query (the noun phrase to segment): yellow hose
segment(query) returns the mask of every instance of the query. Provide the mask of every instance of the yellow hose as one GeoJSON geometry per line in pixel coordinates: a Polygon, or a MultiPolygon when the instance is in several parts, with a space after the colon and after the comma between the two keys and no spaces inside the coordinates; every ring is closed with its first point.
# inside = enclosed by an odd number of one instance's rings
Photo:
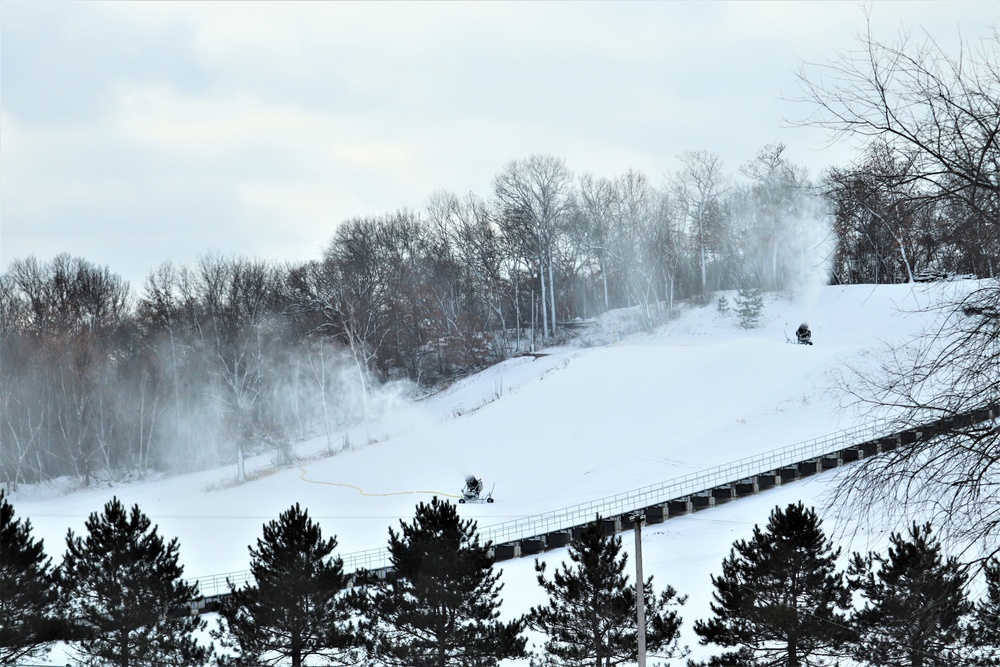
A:
{"type": "Polygon", "coordinates": [[[416,491],[406,491],[386,493],[369,493],[365,491],[360,487],[350,484],[325,481],[312,480],[306,478],[307,472],[304,468],[300,467],[302,473],[300,478],[304,481],[309,483],[329,485],[354,489],[364,496],[373,497],[380,497],[402,495],[415,495],[419,494],[426,495],[435,495],[447,498],[459,498],[459,496],[436,491],[426,491],[422,490],[416,491]]]}

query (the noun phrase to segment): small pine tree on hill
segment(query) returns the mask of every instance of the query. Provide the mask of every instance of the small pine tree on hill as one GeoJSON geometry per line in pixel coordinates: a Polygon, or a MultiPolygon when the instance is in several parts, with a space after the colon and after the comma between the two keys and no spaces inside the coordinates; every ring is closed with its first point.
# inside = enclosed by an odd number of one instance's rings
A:
{"type": "MultiPolygon", "coordinates": [[[[539,584],[549,595],[549,604],[532,608],[527,619],[530,627],[547,635],[544,663],[561,667],[607,667],[637,660],[636,587],[629,583],[626,572],[627,554],[621,553],[621,537],[606,537],[600,517],[582,529],[579,537],[572,542],[569,549],[570,565],[564,562],[549,581],[546,577],[546,564],[536,560],[535,567],[539,584]]],[[[687,652],[677,648],[681,619],[673,608],[682,604],[686,598],[678,598],[675,590],[668,586],[659,597],[654,597],[651,577],[643,583],[646,621],[646,645],[648,654],[663,658],[681,657],[687,652]]]]}
{"type": "Polygon", "coordinates": [[[500,602],[499,572],[494,571],[490,543],[480,544],[474,520],[461,520],[455,505],[435,498],[429,504],[419,503],[412,523],[400,522],[401,532],[390,529],[389,549],[392,571],[386,578],[369,576],[369,585],[358,602],[363,619],[359,632],[367,639],[368,659],[377,664],[404,667],[488,667],[508,658],[523,658],[526,639],[520,636],[523,624],[520,620],[504,623],[498,621],[500,602]]]}
{"type": "Polygon", "coordinates": [[[913,523],[907,537],[893,532],[887,554],[870,553],[866,556],[854,553],[848,571],[851,586],[862,594],[866,602],[864,607],[855,613],[853,620],[859,634],[855,657],[864,664],[873,666],[896,665],[911,667],[949,667],[963,662],[961,655],[964,645],[962,621],[973,609],[963,593],[968,579],[964,566],[955,558],[943,556],[940,542],[931,535],[931,526],[913,523]]]}
{"type": "Polygon", "coordinates": [[[32,538],[30,521],[16,520],[14,510],[0,489],[0,665],[13,665],[44,654],[54,640],[57,627],[57,607],[58,597],[50,559],[45,555],[43,542],[32,538]]]}
{"type": "Polygon", "coordinates": [[[257,540],[257,549],[250,548],[251,568],[255,583],[239,588],[231,585],[231,592],[220,610],[220,630],[211,633],[224,647],[235,649],[235,655],[220,658],[220,664],[242,665],[251,662],[274,664],[287,660],[294,667],[300,667],[311,655],[347,663],[354,662],[352,652],[358,643],[351,620],[352,611],[344,592],[347,583],[341,558],[329,558],[338,545],[335,537],[324,539],[320,528],[297,503],[275,520],[264,525],[262,538],[257,540]]]}
{"type": "Polygon", "coordinates": [[[764,304],[761,292],[757,287],[749,287],[747,288],[739,288],[735,301],[735,310],[739,320],[739,326],[744,329],[756,328],[759,324],[763,313],[764,304]]]}
{"type": "Polygon", "coordinates": [[[178,560],[178,544],[176,538],[166,544],[136,504],[129,512],[118,499],[114,498],[106,504],[102,514],[92,513],[85,524],[88,536],[81,538],[68,531],[66,552],[58,573],[70,622],[90,631],[76,643],[81,664],[90,667],[124,667],[152,665],[201,665],[209,658],[210,651],[198,644],[192,635],[206,626],[203,618],[190,614],[189,603],[197,597],[197,585],[182,580],[183,569],[178,560]]]}
{"type": "Polygon", "coordinates": [[[773,509],[765,529],[755,526],[751,540],[738,540],[723,563],[721,576],[711,576],[715,589],[711,606],[714,616],[708,620],[695,622],[695,629],[703,645],[713,644],[736,649],[711,659],[708,665],[786,665],[800,667],[824,664],[825,659],[839,655],[840,646],[851,637],[845,613],[850,605],[850,591],[835,567],[840,552],[825,535],[815,511],[799,503],[773,509]]]}

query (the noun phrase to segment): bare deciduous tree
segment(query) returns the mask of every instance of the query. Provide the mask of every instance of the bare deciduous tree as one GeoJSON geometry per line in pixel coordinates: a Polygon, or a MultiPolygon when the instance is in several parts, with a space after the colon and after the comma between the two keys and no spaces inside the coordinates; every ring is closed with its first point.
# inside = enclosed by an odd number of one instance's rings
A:
{"type": "Polygon", "coordinates": [[[649,311],[651,303],[658,304],[654,285],[659,275],[659,266],[662,256],[660,252],[646,252],[652,247],[656,226],[656,195],[645,175],[630,169],[616,179],[613,186],[615,194],[612,215],[615,241],[614,247],[625,271],[629,300],[640,307],[644,326],[648,329],[652,329],[653,321],[649,311]]]}
{"type": "Polygon", "coordinates": [[[982,249],[971,263],[970,271],[982,276],[995,276],[999,231],[996,221],[1000,215],[1000,39],[997,35],[974,46],[963,44],[959,53],[949,53],[928,37],[921,42],[905,34],[895,43],[879,42],[869,32],[859,37],[857,50],[843,53],[825,64],[805,65],[799,74],[803,99],[813,111],[802,123],[827,129],[834,138],[860,141],[863,147],[882,143],[906,170],[894,173],[873,171],[869,174],[916,206],[948,202],[959,233],[982,249]]]}
{"type": "Polygon", "coordinates": [[[604,310],[610,309],[609,282],[609,274],[613,251],[611,247],[612,237],[611,213],[616,197],[615,189],[612,182],[604,178],[596,178],[589,174],[583,174],[579,180],[580,201],[577,208],[578,212],[580,245],[595,258],[601,284],[604,310]]]}
{"type": "Polygon", "coordinates": [[[704,299],[709,291],[708,280],[708,267],[712,258],[719,250],[725,236],[725,219],[721,210],[723,195],[726,189],[721,160],[718,155],[705,151],[696,151],[683,154],[679,158],[683,166],[673,179],[673,193],[675,201],[684,213],[690,232],[700,272],[700,294],[704,299]]]}
{"type": "Polygon", "coordinates": [[[853,168],[829,170],[826,179],[827,193],[836,206],[836,232],[840,241],[835,270],[844,282],[898,283],[914,281],[914,274],[921,269],[946,268],[934,266],[934,260],[945,240],[944,224],[939,215],[940,206],[919,202],[919,192],[912,183],[908,186],[897,185],[898,181],[908,178],[912,165],[892,154],[890,148],[880,142],[869,147],[861,163],[853,168]]]}
{"type": "Polygon", "coordinates": [[[514,214],[506,219],[527,225],[536,248],[541,284],[542,298],[549,300],[550,314],[543,308],[543,330],[545,337],[549,336],[549,317],[554,331],[556,324],[556,303],[554,281],[553,252],[562,219],[566,213],[570,202],[571,175],[563,160],[551,156],[533,155],[525,160],[510,162],[494,181],[494,190],[503,207],[514,214]]]}
{"type": "MultiPolygon", "coordinates": [[[[968,294],[959,294],[942,306],[942,322],[920,342],[893,350],[881,373],[867,376],[857,395],[863,403],[893,419],[898,428],[916,428],[922,435],[914,441],[853,468],[840,496],[861,501],[858,506],[908,514],[916,510],[930,513],[938,527],[970,548],[995,553],[1000,526],[1000,426],[988,409],[1000,402],[1000,283],[993,277],[968,294]]],[[[869,144],[882,143],[907,165],[907,172],[869,174],[910,206],[945,205],[971,225],[966,231],[987,249],[995,248],[1000,228],[1000,40],[995,36],[972,49],[966,44],[958,54],[947,53],[930,39],[918,42],[905,35],[896,43],[880,43],[869,33],[860,38],[859,48],[823,65],[807,66],[801,75],[805,99],[815,110],[806,122],[869,144]]],[[[984,276],[995,276],[996,251],[974,261],[975,270],[984,276]]]]}

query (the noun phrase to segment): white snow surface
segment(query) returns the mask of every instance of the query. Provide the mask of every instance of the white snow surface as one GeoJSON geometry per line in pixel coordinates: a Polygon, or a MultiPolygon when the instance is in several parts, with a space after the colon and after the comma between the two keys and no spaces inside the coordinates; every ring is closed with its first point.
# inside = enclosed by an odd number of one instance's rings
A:
{"type": "MultiPolygon", "coordinates": [[[[821,287],[799,296],[768,295],[760,328],[743,330],[734,313],[721,314],[714,305],[678,308],[678,315],[652,333],[629,333],[629,313],[617,312],[603,317],[576,343],[505,361],[420,401],[397,399],[369,429],[374,442],[364,446],[365,428],[357,427],[349,435],[354,448],[327,457],[324,437],[299,444],[297,464],[277,468],[266,455],[253,462],[253,481],[235,484],[235,468],[87,489],[56,483],[21,489],[10,497],[18,518],[27,518],[57,564],[62,557],[67,529],[83,535],[85,518],[115,496],[127,505],[137,504],[167,538],[178,537],[186,577],[193,579],[246,570],[262,525],[299,502],[346,553],[385,547],[389,528],[412,518],[415,504],[435,495],[456,498],[466,474],[482,476],[487,489],[494,487],[495,503],[462,505],[460,512],[485,526],[594,500],[860,425],[867,416],[855,409],[836,379],[848,367],[873,370],[889,344],[906,344],[934,323],[934,314],[923,311],[946,291],[970,289],[974,282],[921,285],[821,287]],[[813,329],[813,347],[785,343],[803,320],[813,329]]],[[[764,524],[772,508],[801,500],[821,511],[828,534],[839,536],[846,553],[884,544],[884,534],[851,525],[846,509],[826,506],[825,496],[838,477],[834,471],[644,529],[644,570],[658,592],[668,583],[689,599],[682,609],[684,641],[699,659],[719,650],[698,646],[692,622],[709,616],[711,581],[735,539],[748,538],[755,524],[764,524]]],[[[503,616],[514,618],[545,599],[536,581],[531,557],[496,564],[503,572],[503,616]]],[[[567,556],[562,548],[540,556],[553,567],[567,556]]],[[[634,534],[625,533],[623,543],[631,555],[634,534]]]]}

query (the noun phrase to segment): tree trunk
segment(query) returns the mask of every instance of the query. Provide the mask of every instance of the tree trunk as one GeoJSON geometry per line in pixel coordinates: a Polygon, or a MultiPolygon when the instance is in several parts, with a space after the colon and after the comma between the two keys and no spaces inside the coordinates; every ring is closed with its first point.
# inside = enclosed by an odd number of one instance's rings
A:
{"type": "Polygon", "coordinates": [[[302,643],[301,634],[297,629],[292,632],[291,638],[290,655],[292,667],[302,667],[303,662],[302,657],[302,643]]]}
{"type": "MultiPolygon", "coordinates": [[[[542,305],[541,309],[543,317],[543,337],[548,340],[549,334],[548,319],[547,310],[545,306],[546,286],[545,275],[546,271],[543,262],[544,258],[544,254],[540,251],[539,256],[538,274],[540,281],[540,301],[542,305]]],[[[533,307],[533,314],[534,312],[534,305],[533,307]]]]}
{"type": "Polygon", "coordinates": [[[516,346],[515,351],[520,353],[521,339],[521,331],[522,327],[521,316],[521,308],[519,296],[519,281],[517,277],[517,273],[515,270],[513,279],[514,287],[515,312],[516,326],[516,346]]]}
{"type": "Polygon", "coordinates": [[[549,251],[548,263],[549,281],[549,285],[551,308],[551,312],[552,330],[554,336],[556,332],[556,304],[554,290],[554,281],[552,264],[551,251],[549,251]]]}
{"type": "Polygon", "coordinates": [[[601,252],[600,259],[600,268],[602,276],[604,303],[604,312],[608,311],[610,308],[609,302],[608,285],[604,254],[601,252]]]}

